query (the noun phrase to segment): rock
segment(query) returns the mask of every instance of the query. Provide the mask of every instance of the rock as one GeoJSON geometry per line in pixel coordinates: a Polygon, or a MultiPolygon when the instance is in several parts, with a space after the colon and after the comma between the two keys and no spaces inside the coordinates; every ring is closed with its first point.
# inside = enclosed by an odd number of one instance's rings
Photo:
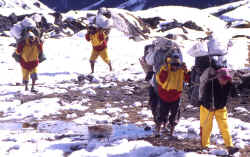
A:
{"type": "Polygon", "coordinates": [[[195,22],[191,21],[188,21],[183,24],[184,27],[198,31],[204,31],[202,27],[198,26],[195,22]]]}
{"type": "Polygon", "coordinates": [[[40,3],[36,2],[34,3],[33,4],[33,5],[39,8],[41,7],[40,3]]]}
{"type": "Polygon", "coordinates": [[[92,126],[88,126],[88,130],[89,136],[90,139],[95,138],[105,138],[109,139],[113,132],[113,130],[112,125],[94,125],[92,126]]]}
{"type": "Polygon", "coordinates": [[[160,24],[160,21],[164,21],[165,20],[160,17],[153,17],[151,18],[140,18],[145,24],[154,29],[157,28],[157,25],[160,24]]]}
{"type": "Polygon", "coordinates": [[[146,131],[150,131],[151,129],[151,127],[149,126],[147,126],[143,129],[146,131]]]}
{"type": "Polygon", "coordinates": [[[10,29],[11,28],[13,23],[11,19],[5,16],[0,15],[0,32],[6,31],[10,29]]]}
{"type": "Polygon", "coordinates": [[[79,75],[77,78],[78,82],[81,82],[85,80],[86,79],[88,78],[84,75],[79,75]]]}

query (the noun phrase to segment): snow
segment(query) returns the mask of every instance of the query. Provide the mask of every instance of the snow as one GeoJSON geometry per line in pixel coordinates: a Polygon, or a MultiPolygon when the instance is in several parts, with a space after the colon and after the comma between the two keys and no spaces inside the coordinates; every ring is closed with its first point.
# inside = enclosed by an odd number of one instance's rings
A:
{"type": "Polygon", "coordinates": [[[199,9],[187,7],[173,6],[167,6],[165,7],[158,7],[150,9],[147,9],[150,11],[139,11],[135,12],[138,16],[147,17],[155,17],[159,16],[168,21],[173,21],[171,20],[175,19],[179,22],[181,22],[183,23],[187,21],[187,19],[191,20],[197,23],[199,23],[199,25],[206,28],[210,28],[212,30],[216,30],[219,28],[223,28],[225,24],[225,22],[205,12],[203,12],[199,9]],[[196,15],[200,14],[199,15],[199,16],[196,15]],[[216,25],[213,24],[216,23],[216,25]]]}
{"type": "MultiPolygon", "coordinates": [[[[13,38],[5,37],[0,37],[0,69],[1,73],[0,82],[0,146],[0,157],[14,157],[19,156],[36,157],[47,156],[64,157],[67,152],[69,157],[137,157],[141,156],[148,157],[156,156],[161,157],[211,157],[217,155],[225,155],[225,150],[215,150],[209,154],[199,154],[192,152],[186,152],[168,147],[154,146],[148,142],[138,139],[143,137],[152,136],[153,130],[145,131],[143,127],[132,124],[112,125],[114,132],[110,138],[110,142],[94,140],[88,141],[88,137],[87,126],[95,124],[110,124],[115,118],[126,118],[130,116],[125,113],[121,113],[128,107],[116,108],[109,104],[101,107],[106,109],[97,109],[95,113],[90,112],[86,112],[83,116],[79,117],[75,114],[68,113],[66,117],[74,119],[71,121],[60,121],[46,120],[45,116],[50,116],[60,114],[62,110],[72,110],[87,111],[92,105],[89,99],[76,100],[72,102],[62,102],[58,97],[50,95],[55,93],[58,94],[66,93],[69,89],[73,90],[77,90],[87,95],[96,96],[95,89],[118,85],[114,81],[143,80],[145,75],[137,59],[143,55],[143,50],[145,45],[151,42],[151,40],[147,41],[134,42],[116,30],[111,30],[108,46],[109,56],[112,62],[114,68],[113,72],[108,73],[108,66],[99,58],[96,64],[96,72],[94,75],[95,81],[86,83],[80,86],[74,82],[79,74],[90,74],[89,60],[91,49],[91,45],[84,38],[86,31],[83,31],[72,37],[57,39],[46,39],[44,45],[44,51],[48,60],[38,66],[38,87],[39,93],[50,97],[41,98],[37,100],[32,100],[37,95],[24,91],[24,86],[18,86],[21,82],[21,69],[11,56],[15,49],[9,45],[15,42],[13,38]],[[22,128],[23,122],[38,123],[37,130],[30,128],[22,128]],[[19,100],[25,95],[31,100],[23,103],[19,100]],[[58,138],[61,135],[72,135],[72,137],[58,138]],[[115,116],[111,117],[103,113],[113,114],[115,116]],[[80,147],[80,150],[73,150],[74,147],[80,147]]],[[[250,145],[250,123],[235,119],[230,117],[229,122],[234,144],[242,148],[250,145]]],[[[176,128],[174,136],[180,139],[192,138],[199,139],[199,119],[191,118],[185,119],[181,118],[176,128]]],[[[246,41],[238,41],[233,41],[233,45],[227,57],[230,66],[235,69],[239,69],[244,68],[244,61],[247,57],[246,41]]],[[[219,132],[218,126],[214,122],[214,126],[212,134],[212,141],[221,144],[222,138],[219,132]]],[[[157,8],[146,11],[137,14],[147,16],[154,16],[160,14],[164,14],[167,12],[157,8]]],[[[150,109],[143,108],[138,114],[146,119],[152,119],[152,115],[150,109]]],[[[194,59],[184,52],[184,60],[190,69],[194,62],[194,59]]],[[[141,107],[144,102],[133,102],[130,107],[141,107]]],[[[178,16],[181,20],[188,16],[193,16],[195,20],[199,16],[187,15],[184,17],[178,16]]],[[[236,108],[241,112],[250,113],[243,108],[236,108]]],[[[154,127],[153,121],[148,120],[147,125],[154,127]]],[[[170,9],[169,12],[176,11],[175,9],[170,9]]],[[[122,107],[123,101],[118,102],[122,107]]],[[[205,15],[200,18],[208,17],[205,15]]]]}
{"type": "Polygon", "coordinates": [[[50,9],[42,3],[40,1],[36,0],[28,0],[30,1],[24,0],[0,0],[1,15],[7,16],[13,13],[17,14],[15,15],[20,15],[34,13],[34,12],[38,13],[42,13],[51,12],[53,11],[50,9]],[[33,4],[35,3],[39,3],[40,4],[40,8],[39,8],[33,4]]]}
{"type": "Polygon", "coordinates": [[[213,14],[226,9],[231,9],[236,7],[240,7],[239,8],[231,11],[222,15],[221,18],[226,20],[227,21],[243,20],[249,21],[250,17],[249,10],[250,5],[249,0],[243,0],[239,1],[232,3],[217,7],[213,7],[205,9],[203,10],[208,13],[213,14]],[[226,19],[227,17],[228,19],[228,20],[226,19]],[[243,15],[245,16],[242,16],[243,15]]]}

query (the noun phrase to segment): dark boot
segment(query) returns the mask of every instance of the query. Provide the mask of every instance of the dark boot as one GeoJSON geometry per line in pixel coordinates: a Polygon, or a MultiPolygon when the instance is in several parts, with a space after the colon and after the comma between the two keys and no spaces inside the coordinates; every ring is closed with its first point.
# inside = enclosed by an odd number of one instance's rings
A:
{"type": "Polygon", "coordinates": [[[160,137],[160,132],[161,124],[156,124],[155,129],[155,137],[160,137]]]}
{"type": "Polygon", "coordinates": [[[91,71],[91,73],[94,73],[94,69],[95,63],[94,61],[90,61],[91,71]]]}
{"type": "Polygon", "coordinates": [[[170,125],[170,136],[173,136],[174,130],[176,125],[170,125]]]}
{"type": "Polygon", "coordinates": [[[28,91],[28,81],[23,81],[23,83],[25,86],[25,91],[28,91]]]}
{"type": "Polygon", "coordinates": [[[32,83],[31,92],[36,93],[37,93],[37,89],[36,91],[34,87],[35,85],[35,80],[32,80],[32,83]]]}
{"type": "Polygon", "coordinates": [[[151,79],[153,76],[154,72],[152,71],[150,71],[148,72],[147,73],[145,78],[145,82],[146,81],[152,80],[151,79]]]}
{"type": "Polygon", "coordinates": [[[227,150],[228,148],[228,153],[229,155],[233,155],[235,153],[239,151],[239,148],[235,147],[228,147],[227,150]]]}
{"type": "Polygon", "coordinates": [[[110,61],[108,65],[109,65],[109,70],[112,71],[112,66],[110,61]]]}
{"type": "Polygon", "coordinates": [[[167,122],[163,122],[163,127],[162,125],[163,131],[164,133],[168,133],[169,132],[168,128],[169,130],[168,126],[169,126],[167,122]]]}
{"type": "Polygon", "coordinates": [[[25,91],[28,91],[28,84],[25,84],[25,91]]]}

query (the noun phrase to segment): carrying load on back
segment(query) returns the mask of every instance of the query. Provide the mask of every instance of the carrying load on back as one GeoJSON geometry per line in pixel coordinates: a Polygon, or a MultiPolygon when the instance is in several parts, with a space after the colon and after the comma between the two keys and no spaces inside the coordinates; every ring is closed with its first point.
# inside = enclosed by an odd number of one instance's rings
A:
{"type": "Polygon", "coordinates": [[[214,72],[218,69],[223,67],[227,67],[227,62],[224,56],[228,53],[228,49],[231,45],[232,44],[229,38],[221,36],[216,36],[218,35],[212,32],[207,32],[207,37],[198,41],[191,47],[187,53],[192,56],[195,57],[195,64],[192,69],[191,74],[190,82],[191,80],[191,82],[189,90],[189,98],[191,102],[191,104],[195,105],[199,105],[199,100],[201,97],[203,93],[203,88],[207,81],[214,78],[216,73],[214,72]]]}
{"type": "Polygon", "coordinates": [[[149,105],[151,108],[154,120],[156,126],[155,130],[156,136],[159,136],[161,126],[162,124],[164,128],[168,122],[169,123],[170,129],[170,135],[173,135],[174,128],[177,123],[175,119],[176,114],[180,115],[179,102],[180,104],[180,98],[183,88],[183,83],[186,79],[187,70],[185,65],[183,61],[183,57],[180,49],[177,43],[163,37],[159,37],[150,44],[145,46],[144,55],[141,59],[139,59],[142,66],[146,74],[145,80],[150,82],[151,86],[149,88],[149,105]],[[167,118],[170,111],[171,115],[167,118]],[[169,106],[173,106],[170,109],[169,106]]]}
{"type": "Polygon", "coordinates": [[[152,77],[152,74],[160,70],[161,65],[165,64],[165,59],[166,57],[175,58],[179,58],[181,63],[183,62],[183,58],[179,47],[178,44],[173,41],[163,37],[159,37],[153,41],[152,44],[146,45],[144,49],[144,55],[140,60],[140,62],[142,66],[144,71],[147,75],[145,79],[145,80],[149,81],[152,77]]]}
{"type": "Polygon", "coordinates": [[[35,14],[30,17],[26,17],[21,21],[13,25],[13,26],[10,30],[11,35],[15,38],[17,43],[23,40],[27,37],[28,32],[30,31],[35,34],[35,36],[41,39],[41,33],[37,26],[37,25],[41,20],[41,16],[37,14],[35,14]]]}
{"type": "Polygon", "coordinates": [[[89,24],[94,24],[103,29],[104,29],[108,34],[112,27],[123,33],[124,33],[128,38],[136,40],[135,41],[147,39],[149,37],[144,33],[148,33],[150,31],[142,21],[141,19],[130,13],[124,10],[116,9],[110,9],[104,7],[100,8],[99,7],[97,14],[87,13],[87,17],[89,24]]]}
{"type": "MultiPolygon", "coordinates": [[[[23,19],[23,20],[19,22],[14,25],[13,26],[10,30],[11,35],[16,39],[16,45],[18,49],[18,45],[21,44],[27,40],[30,36],[30,34],[32,34],[34,35],[34,39],[37,43],[42,45],[43,44],[41,32],[39,30],[37,26],[37,22],[38,24],[41,20],[41,16],[37,14],[35,14],[30,17],[27,17],[23,19]]],[[[20,62],[20,56],[17,55],[15,51],[12,55],[13,58],[18,62],[20,62]]],[[[39,56],[39,60],[42,61],[46,60],[44,53],[41,53],[39,56]]]]}

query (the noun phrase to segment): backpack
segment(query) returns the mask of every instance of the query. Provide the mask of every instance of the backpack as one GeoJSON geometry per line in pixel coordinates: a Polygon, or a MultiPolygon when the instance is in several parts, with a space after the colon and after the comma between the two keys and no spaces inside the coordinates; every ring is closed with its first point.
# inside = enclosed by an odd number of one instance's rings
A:
{"type": "Polygon", "coordinates": [[[215,77],[215,71],[220,68],[225,67],[226,67],[226,64],[224,62],[220,62],[220,60],[215,57],[217,56],[200,56],[195,58],[195,64],[192,69],[191,72],[190,79],[191,85],[190,83],[188,93],[189,97],[190,103],[196,106],[200,105],[200,101],[199,101],[202,96],[202,95],[204,92],[204,87],[207,82],[215,77]]]}
{"type": "Polygon", "coordinates": [[[182,64],[183,60],[183,57],[180,49],[178,45],[178,44],[171,40],[161,37],[158,38],[151,43],[153,44],[147,45],[145,46],[145,50],[148,50],[149,52],[143,54],[146,54],[145,59],[147,64],[153,66],[153,70],[154,72],[158,72],[163,64],[165,64],[165,60],[167,56],[168,57],[172,58],[172,57],[181,59],[180,60],[182,64]]]}
{"type": "Polygon", "coordinates": [[[148,51],[149,52],[144,52],[144,55],[145,61],[147,65],[153,67],[150,69],[153,69],[153,74],[150,79],[146,75],[147,80],[150,80],[152,81],[150,82],[154,89],[157,94],[157,85],[155,75],[160,69],[162,65],[166,64],[166,58],[168,57],[172,58],[172,57],[181,59],[180,60],[182,64],[183,62],[183,57],[180,49],[178,45],[178,44],[173,41],[162,37],[158,37],[157,39],[152,42],[152,44],[146,45],[144,51],[148,51]]]}
{"type": "Polygon", "coordinates": [[[201,40],[196,41],[195,44],[186,52],[191,56],[195,57],[208,56],[223,56],[227,54],[228,52],[228,48],[232,46],[232,42],[229,39],[214,35],[210,35],[205,38],[201,40]]]}

